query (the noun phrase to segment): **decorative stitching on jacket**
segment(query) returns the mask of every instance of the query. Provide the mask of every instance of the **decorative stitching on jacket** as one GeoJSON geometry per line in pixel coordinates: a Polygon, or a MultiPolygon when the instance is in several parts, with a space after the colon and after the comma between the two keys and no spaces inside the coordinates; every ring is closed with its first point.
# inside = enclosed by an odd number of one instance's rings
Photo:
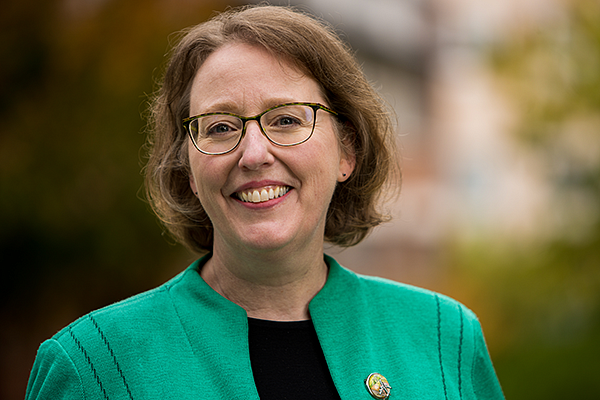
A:
{"type": "Polygon", "coordinates": [[[441,316],[439,296],[436,293],[435,295],[437,311],[437,327],[438,343],[439,363],[441,372],[444,391],[445,399],[448,399],[446,383],[445,375],[442,360],[441,337],[441,316]]]}
{"type": "Polygon", "coordinates": [[[89,314],[88,316],[100,335],[106,346],[113,359],[113,361],[120,375],[122,380],[130,399],[133,400],[132,394],[122,371],[114,353],[107,339],[94,318],[89,314]]]}
{"type": "Polygon", "coordinates": [[[103,386],[99,376],[89,356],[86,351],[81,344],[72,331],[71,325],[68,329],[70,335],[82,353],[85,359],[92,370],[94,376],[98,385],[106,400],[110,400],[103,386]]]}

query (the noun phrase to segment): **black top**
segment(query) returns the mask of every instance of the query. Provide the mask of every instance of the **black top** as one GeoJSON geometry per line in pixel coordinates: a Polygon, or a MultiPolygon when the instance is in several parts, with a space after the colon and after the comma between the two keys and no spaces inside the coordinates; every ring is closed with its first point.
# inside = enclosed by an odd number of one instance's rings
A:
{"type": "Polygon", "coordinates": [[[316,399],[329,400],[341,400],[334,385],[315,331],[311,320],[287,322],[270,321],[249,318],[249,344],[251,365],[256,386],[261,400],[277,399],[296,400],[316,399]]]}

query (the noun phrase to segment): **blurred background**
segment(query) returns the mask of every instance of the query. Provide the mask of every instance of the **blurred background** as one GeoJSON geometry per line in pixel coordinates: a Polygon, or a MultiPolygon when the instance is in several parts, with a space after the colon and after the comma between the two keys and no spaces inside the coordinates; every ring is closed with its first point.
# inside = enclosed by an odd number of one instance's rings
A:
{"type": "MultiPolygon", "coordinates": [[[[402,195],[389,207],[395,218],[351,250],[326,249],[355,272],[382,276],[436,290],[462,301],[479,315],[499,378],[508,399],[600,399],[600,86],[600,2],[594,0],[307,0],[287,1],[330,22],[355,51],[370,80],[396,112],[404,175],[402,195]]],[[[153,287],[182,271],[195,257],[167,237],[143,200],[141,175],[146,109],[176,32],[242,2],[211,0],[25,0],[4,2],[0,16],[0,256],[2,271],[0,294],[0,399],[22,399],[38,345],[70,322],[89,311],[153,287]]]]}

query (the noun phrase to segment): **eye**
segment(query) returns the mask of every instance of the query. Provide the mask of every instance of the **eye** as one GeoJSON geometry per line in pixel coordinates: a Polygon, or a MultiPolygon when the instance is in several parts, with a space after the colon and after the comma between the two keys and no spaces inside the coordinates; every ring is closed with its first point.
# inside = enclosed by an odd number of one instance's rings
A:
{"type": "Polygon", "coordinates": [[[212,126],[208,128],[205,132],[206,136],[217,135],[222,135],[227,134],[236,129],[224,123],[220,123],[212,126]]]}
{"type": "Polygon", "coordinates": [[[224,115],[212,115],[201,118],[199,122],[201,135],[205,138],[219,139],[234,136],[242,129],[242,124],[240,120],[234,116],[224,115]]]}
{"type": "Polygon", "coordinates": [[[306,128],[312,125],[313,113],[313,109],[308,106],[301,104],[296,105],[287,105],[278,107],[266,113],[262,118],[263,126],[272,131],[278,131],[290,133],[306,128]]]}
{"type": "Polygon", "coordinates": [[[287,115],[283,115],[274,120],[271,125],[275,127],[291,127],[298,126],[302,125],[302,121],[301,121],[297,118],[287,115]]]}

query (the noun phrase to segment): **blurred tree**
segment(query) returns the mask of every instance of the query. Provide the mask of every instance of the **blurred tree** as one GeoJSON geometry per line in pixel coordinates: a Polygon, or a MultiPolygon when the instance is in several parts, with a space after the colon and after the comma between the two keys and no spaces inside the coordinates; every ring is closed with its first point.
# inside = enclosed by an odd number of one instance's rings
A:
{"type": "Polygon", "coordinates": [[[158,79],[171,33],[204,20],[216,10],[224,10],[233,1],[205,0],[200,2],[155,0],[103,1],[25,0],[5,3],[0,18],[0,169],[0,249],[3,278],[0,284],[0,317],[3,328],[0,332],[0,399],[22,399],[27,379],[38,344],[63,326],[88,311],[152,287],[185,268],[190,256],[179,247],[169,246],[161,235],[161,229],[141,197],[143,154],[139,151],[144,141],[144,114],[149,94],[155,89],[153,79],[158,79]]]}
{"type": "Polygon", "coordinates": [[[596,399],[600,398],[600,264],[600,3],[594,0],[565,0],[561,4],[564,8],[561,18],[552,25],[530,29],[523,27],[516,35],[490,54],[490,59],[503,89],[514,106],[517,118],[516,136],[542,164],[552,190],[546,215],[539,222],[539,237],[527,243],[517,243],[507,240],[501,243],[481,243],[459,250],[454,259],[457,266],[478,281],[477,286],[494,292],[490,297],[498,300],[494,307],[497,318],[493,340],[496,347],[494,357],[496,369],[508,399],[596,399]]]}

